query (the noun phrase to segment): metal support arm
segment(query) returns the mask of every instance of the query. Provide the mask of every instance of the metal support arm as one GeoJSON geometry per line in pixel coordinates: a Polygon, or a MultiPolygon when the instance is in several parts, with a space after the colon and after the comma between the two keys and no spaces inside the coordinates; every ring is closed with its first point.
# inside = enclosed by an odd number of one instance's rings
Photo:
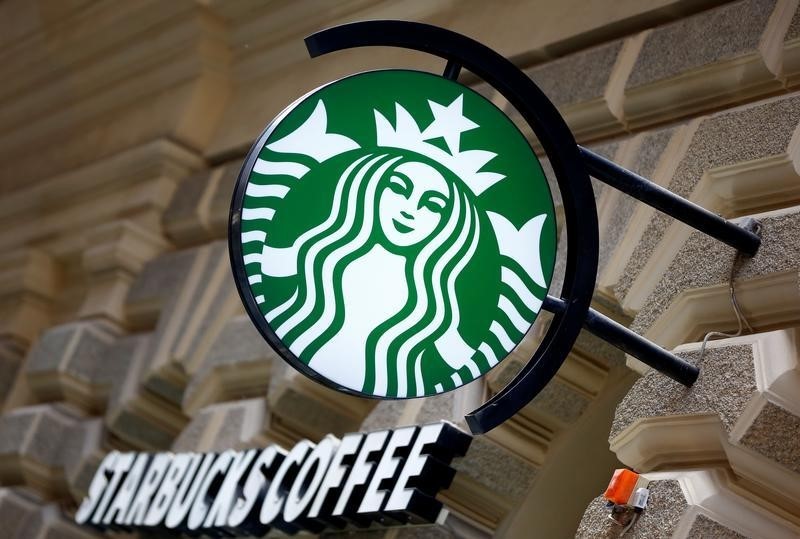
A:
{"type": "MultiPolygon", "coordinates": [[[[674,380],[686,386],[691,386],[699,376],[699,368],[678,357],[613,320],[590,308],[583,326],[591,333],[629,354],[674,380]]],[[[565,307],[565,301],[548,295],[543,304],[543,308],[551,312],[561,312],[565,307]]]]}
{"type": "Polygon", "coordinates": [[[717,215],[628,170],[609,160],[583,147],[579,147],[580,153],[589,174],[599,180],[731,246],[749,256],[753,256],[758,251],[761,241],[758,235],[724,219],[717,215]]]}

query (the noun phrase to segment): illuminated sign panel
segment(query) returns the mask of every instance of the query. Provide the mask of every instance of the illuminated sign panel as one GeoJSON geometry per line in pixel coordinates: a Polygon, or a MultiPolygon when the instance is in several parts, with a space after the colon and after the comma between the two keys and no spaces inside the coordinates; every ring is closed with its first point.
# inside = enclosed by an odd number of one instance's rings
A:
{"type": "Polygon", "coordinates": [[[266,534],[272,527],[291,534],[302,530],[319,532],[328,527],[341,529],[349,525],[361,526],[435,522],[442,511],[442,505],[434,496],[449,486],[456,471],[450,465],[453,458],[465,455],[472,438],[449,423],[442,422],[366,433],[350,433],[339,439],[330,435],[316,444],[304,439],[288,451],[274,445],[261,449],[228,450],[220,453],[109,453],[101,463],[90,485],[88,494],[75,515],[76,522],[104,529],[158,529],[201,533],[266,534]]]}
{"type": "Polygon", "coordinates": [[[437,75],[409,70],[384,70],[357,74],[325,85],[295,102],[272,122],[250,151],[238,180],[232,208],[231,255],[239,290],[251,319],[277,352],[301,372],[337,390],[377,398],[423,397],[452,390],[487,373],[519,343],[538,315],[552,276],[556,247],[556,223],[552,197],[539,161],[522,133],[500,109],[474,90],[437,75]]]}

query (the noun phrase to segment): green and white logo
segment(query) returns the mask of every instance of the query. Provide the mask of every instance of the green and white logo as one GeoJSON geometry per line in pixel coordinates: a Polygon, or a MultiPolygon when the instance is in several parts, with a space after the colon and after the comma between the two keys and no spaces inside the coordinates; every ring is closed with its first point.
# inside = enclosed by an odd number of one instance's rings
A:
{"type": "Polygon", "coordinates": [[[338,387],[370,396],[397,398],[424,396],[451,390],[485,374],[518,344],[537,316],[552,276],[556,245],[555,219],[552,198],[539,162],[522,134],[496,106],[469,88],[433,74],[404,70],[366,72],[334,82],[307,95],[283,112],[270,126],[249,171],[241,207],[241,259],[258,314],[280,341],[279,351],[338,387]]]}

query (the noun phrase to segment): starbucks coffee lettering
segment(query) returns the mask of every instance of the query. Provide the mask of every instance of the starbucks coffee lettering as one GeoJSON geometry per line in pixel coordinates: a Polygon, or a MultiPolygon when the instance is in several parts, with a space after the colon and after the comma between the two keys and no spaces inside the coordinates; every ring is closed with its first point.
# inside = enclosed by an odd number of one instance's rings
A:
{"type": "Polygon", "coordinates": [[[444,508],[435,497],[440,490],[448,487],[456,471],[449,466],[453,458],[465,455],[472,438],[449,423],[440,423],[365,433],[348,434],[339,439],[330,435],[316,444],[303,440],[287,451],[275,445],[260,449],[229,450],[219,453],[109,453],[101,463],[90,484],[88,494],[75,515],[76,522],[104,529],[164,529],[177,531],[263,535],[273,527],[289,534],[303,530],[318,532],[328,527],[341,529],[351,525],[433,523],[444,508]]]}

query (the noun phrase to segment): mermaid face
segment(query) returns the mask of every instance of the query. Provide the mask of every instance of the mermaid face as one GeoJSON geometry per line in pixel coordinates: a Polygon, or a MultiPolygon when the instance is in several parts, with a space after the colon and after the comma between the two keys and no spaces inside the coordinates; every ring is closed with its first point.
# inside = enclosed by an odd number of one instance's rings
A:
{"type": "Polygon", "coordinates": [[[388,185],[381,194],[379,205],[379,220],[383,231],[388,240],[397,247],[410,247],[428,238],[438,226],[449,203],[449,190],[445,178],[431,166],[418,162],[407,162],[398,165],[391,174],[388,185]]]}

